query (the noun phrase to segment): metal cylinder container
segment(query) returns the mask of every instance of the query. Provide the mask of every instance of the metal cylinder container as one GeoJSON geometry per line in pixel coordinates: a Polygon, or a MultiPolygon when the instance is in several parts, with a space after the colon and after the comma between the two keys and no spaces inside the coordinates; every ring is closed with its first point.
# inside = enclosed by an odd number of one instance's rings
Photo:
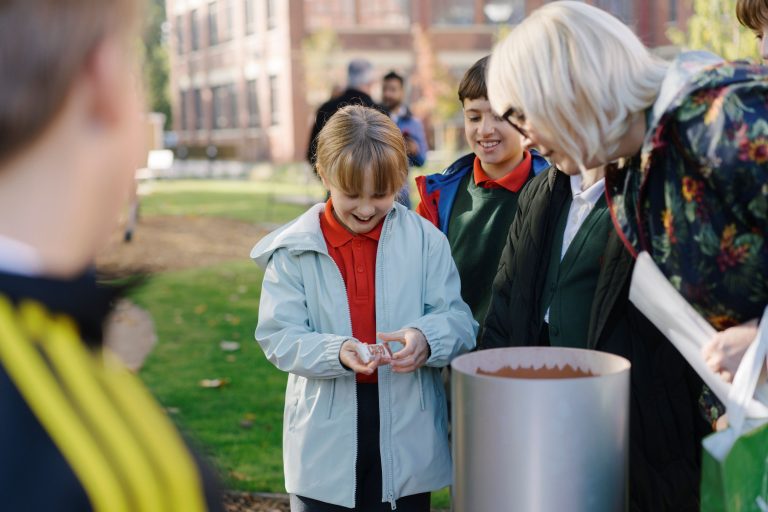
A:
{"type": "Polygon", "coordinates": [[[549,347],[514,347],[473,352],[455,359],[452,364],[452,435],[454,467],[453,507],[456,512],[612,512],[627,510],[630,362],[618,356],[597,351],[549,347]],[[561,368],[565,365],[590,372],[595,376],[564,378],[512,378],[477,374],[478,370],[496,372],[505,368],[561,368]]]}

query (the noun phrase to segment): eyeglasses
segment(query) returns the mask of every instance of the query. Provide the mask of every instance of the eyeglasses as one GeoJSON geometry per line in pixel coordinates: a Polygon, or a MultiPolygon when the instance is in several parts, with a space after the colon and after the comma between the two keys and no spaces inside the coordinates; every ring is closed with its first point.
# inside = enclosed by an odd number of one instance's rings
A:
{"type": "Polygon", "coordinates": [[[502,114],[502,118],[505,120],[516,130],[525,138],[530,139],[528,132],[519,124],[521,120],[524,125],[525,121],[525,117],[517,108],[511,107],[502,114]]]}

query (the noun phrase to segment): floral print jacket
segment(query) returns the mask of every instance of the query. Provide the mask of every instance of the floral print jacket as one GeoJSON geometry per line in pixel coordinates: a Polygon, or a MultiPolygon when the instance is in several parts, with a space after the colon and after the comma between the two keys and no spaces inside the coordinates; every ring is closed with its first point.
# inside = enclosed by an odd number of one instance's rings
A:
{"type": "Polygon", "coordinates": [[[613,219],[631,252],[648,251],[661,270],[688,301],[719,331],[760,316],[768,301],[768,246],[765,241],[768,230],[768,68],[741,62],[725,63],[711,54],[694,52],[683,55],[671,66],[649,119],[645,140],[640,153],[607,176],[607,191],[613,219]]]}

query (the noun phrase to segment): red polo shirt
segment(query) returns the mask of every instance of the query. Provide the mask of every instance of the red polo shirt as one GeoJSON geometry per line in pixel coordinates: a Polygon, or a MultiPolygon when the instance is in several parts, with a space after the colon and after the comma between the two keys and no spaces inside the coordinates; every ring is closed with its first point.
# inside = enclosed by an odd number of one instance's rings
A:
{"type": "MultiPolygon", "coordinates": [[[[333,213],[332,201],[328,199],[324,213],[320,217],[321,228],[330,255],[337,265],[345,282],[352,324],[352,335],[360,341],[371,344],[376,343],[375,273],[378,243],[383,225],[383,220],[370,232],[363,234],[355,234],[342,225],[333,213]]],[[[369,376],[357,374],[357,382],[373,383],[377,382],[377,371],[369,376]]]]}
{"type": "Polygon", "coordinates": [[[518,192],[526,182],[531,170],[532,157],[529,151],[525,151],[523,158],[517,166],[504,176],[497,180],[493,180],[486,174],[481,165],[480,159],[476,157],[474,161],[474,177],[476,186],[489,189],[502,188],[514,193],[518,192]]]}

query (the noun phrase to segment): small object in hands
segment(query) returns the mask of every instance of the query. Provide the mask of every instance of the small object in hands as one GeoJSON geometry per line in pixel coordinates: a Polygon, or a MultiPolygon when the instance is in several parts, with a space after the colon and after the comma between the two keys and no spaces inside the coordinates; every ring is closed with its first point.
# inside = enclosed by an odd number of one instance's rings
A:
{"type": "Polygon", "coordinates": [[[383,362],[389,361],[392,357],[392,353],[388,346],[384,344],[368,344],[360,342],[356,342],[355,346],[358,356],[363,363],[367,364],[378,355],[380,356],[383,362]]]}
{"type": "Polygon", "coordinates": [[[200,387],[207,388],[221,388],[229,383],[229,379],[224,378],[220,379],[204,379],[199,382],[200,387]]]}

